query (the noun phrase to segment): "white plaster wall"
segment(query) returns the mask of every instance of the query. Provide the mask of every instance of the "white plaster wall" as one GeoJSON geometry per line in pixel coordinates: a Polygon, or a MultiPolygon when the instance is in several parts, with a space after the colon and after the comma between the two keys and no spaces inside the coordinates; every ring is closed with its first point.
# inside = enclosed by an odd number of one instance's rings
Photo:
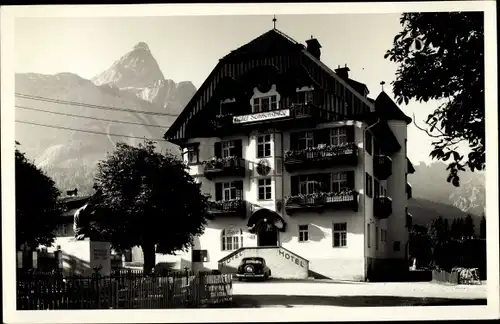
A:
{"type": "Polygon", "coordinates": [[[405,247],[408,240],[408,232],[405,226],[407,201],[405,175],[407,168],[407,154],[404,143],[407,136],[407,124],[403,121],[392,120],[387,123],[401,145],[401,149],[392,156],[391,155],[393,168],[391,177],[387,179],[388,184],[387,188],[388,194],[392,199],[392,214],[388,219],[387,256],[391,258],[396,258],[400,259],[405,258],[405,247]],[[396,241],[400,241],[400,251],[394,251],[393,244],[396,241]]]}

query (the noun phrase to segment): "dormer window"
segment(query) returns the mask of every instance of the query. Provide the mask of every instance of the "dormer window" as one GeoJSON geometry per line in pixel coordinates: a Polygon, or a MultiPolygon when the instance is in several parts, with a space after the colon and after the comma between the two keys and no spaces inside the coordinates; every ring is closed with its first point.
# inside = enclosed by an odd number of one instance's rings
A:
{"type": "Polygon", "coordinates": [[[253,111],[254,113],[265,112],[278,109],[277,99],[277,95],[273,95],[269,96],[254,98],[253,101],[253,111]]]}
{"type": "Polygon", "coordinates": [[[304,104],[309,104],[313,102],[313,92],[314,88],[312,87],[301,87],[303,88],[298,88],[296,89],[297,95],[297,101],[296,103],[301,105],[304,104]]]}

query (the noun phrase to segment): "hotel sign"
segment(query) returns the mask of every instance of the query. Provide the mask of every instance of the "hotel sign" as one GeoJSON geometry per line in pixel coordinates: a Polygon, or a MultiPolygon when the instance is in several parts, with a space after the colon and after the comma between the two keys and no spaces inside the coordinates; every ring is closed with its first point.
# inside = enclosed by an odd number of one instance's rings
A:
{"type": "Polygon", "coordinates": [[[256,122],[275,119],[281,118],[290,117],[290,110],[288,109],[282,109],[284,110],[279,110],[259,113],[239,116],[233,116],[233,123],[236,124],[240,124],[247,123],[256,122]]]}

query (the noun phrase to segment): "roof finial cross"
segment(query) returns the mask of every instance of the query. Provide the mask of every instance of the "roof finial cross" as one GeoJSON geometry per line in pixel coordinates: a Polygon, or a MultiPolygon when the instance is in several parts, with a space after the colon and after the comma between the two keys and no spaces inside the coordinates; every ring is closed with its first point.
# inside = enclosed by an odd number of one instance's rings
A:
{"type": "Polygon", "coordinates": [[[382,88],[382,91],[384,91],[384,89],[385,81],[381,81],[380,84],[382,88]]]}
{"type": "Polygon", "coordinates": [[[277,20],[275,14],[272,21],[273,21],[273,29],[276,29],[276,22],[277,20]]]}

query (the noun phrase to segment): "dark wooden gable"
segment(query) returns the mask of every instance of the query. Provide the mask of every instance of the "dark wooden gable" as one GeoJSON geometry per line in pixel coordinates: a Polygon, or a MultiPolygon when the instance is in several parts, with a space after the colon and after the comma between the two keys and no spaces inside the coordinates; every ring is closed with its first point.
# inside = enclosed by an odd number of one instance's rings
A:
{"type": "Polygon", "coordinates": [[[274,67],[279,75],[283,73],[290,67],[298,62],[298,55],[303,47],[294,42],[276,30],[271,30],[245,45],[234,51],[222,59],[220,61],[201,86],[173,124],[167,131],[164,136],[166,139],[175,143],[187,138],[195,136],[201,127],[207,127],[209,117],[213,112],[214,107],[220,104],[220,98],[215,98],[214,95],[220,81],[228,77],[234,78],[240,89],[242,88],[240,80],[247,72],[256,68],[267,66],[274,67]],[[191,120],[198,120],[192,123],[191,120]]]}

